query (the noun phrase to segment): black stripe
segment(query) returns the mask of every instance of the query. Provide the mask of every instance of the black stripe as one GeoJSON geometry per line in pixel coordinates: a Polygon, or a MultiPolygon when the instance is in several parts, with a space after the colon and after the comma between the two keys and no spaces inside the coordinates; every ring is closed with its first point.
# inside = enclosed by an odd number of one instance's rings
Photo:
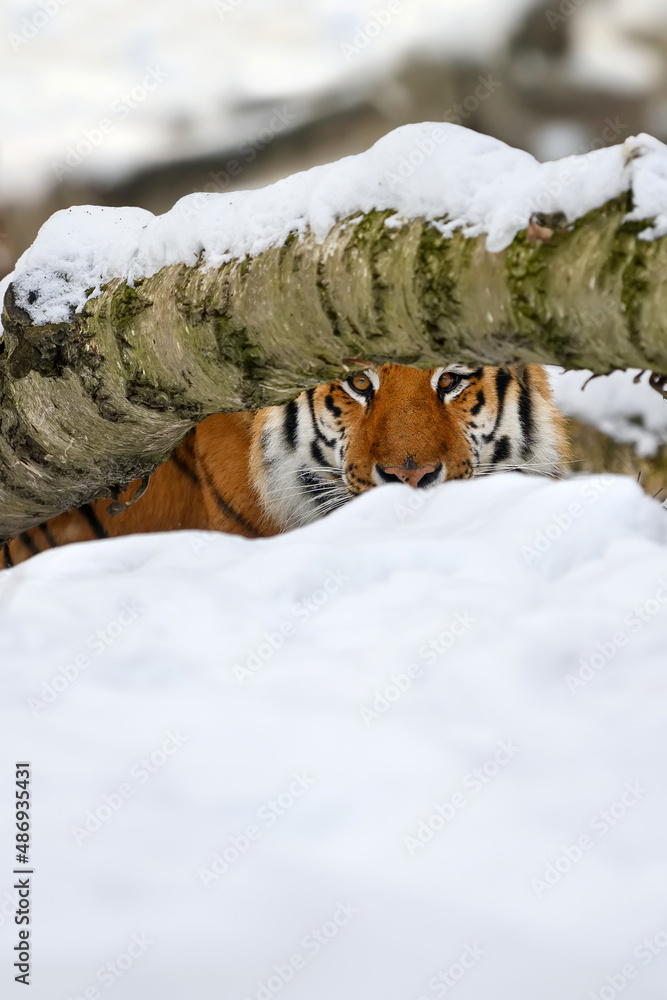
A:
{"type": "Polygon", "coordinates": [[[58,544],[46,524],[40,524],[38,528],[41,532],[49,547],[57,547],[57,543],[58,544]]]}
{"type": "Polygon", "coordinates": [[[297,444],[298,414],[298,406],[296,400],[292,400],[285,405],[284,411],[283,432],[285,440],[290,450],[295,451],[297,444]]]}
{"type": "Polygon", "coordinates": [[[340,417],[342,412],[340,408],[336,406],[332,394],[327,394],[325,398],[325,405],[331,412],[335,417],[340,417]]]}
{"type": "Polygon", "coordinates": [[[506,435],[499,439],[495,446],[491,461],[493,465],[504,461],[510,456],[510,442],[509,437],[506,435]]]}
{"type": "Polygon", "coordinates": [[[502,419],[507,389],[512,379],[511,373],[501,367],[496,374],[497,412],[496,420],[493,429],[483,437],[487,443],[492,439],[499,427],[502,419]]]}
{"type": "Polygon", "coordinates": [[[477,394],[477,403],[471,408],[470,413],[473,415],[477,415],[485,402],[485,396],[483,390],[480,389],[477,394]]]}
{"type": "Polygon", "coordinates": [[[33,555],[39,554],[40,551],[33,540],[27,532],[24,532],[19,535],[20,540],[26,549],[33,555]]]}
{"type": "Polygon", "coordinates": [[[316,463],[325,468],[331,469],[334,466],[327,462],[317,441],[315,440],[311,442],[310,450],[312,457],[316,463]]]}
{"type": "Polygon", "coordinates": [[[199,479],[195,472],[174,452],[171,457],[172,462],[179,470],[182,473],[190,479],[194,484],[199,484],[199,479]]]}
{"type": "Polygon", "coordinates": [[[11,557],[10,553],[9,542],[5,542],[3,545],[3,553],[6,565],[9,568],[13,567],[14,563],[11,557]]]}
{"type": "Polygon", "coordinates": [[[518,412],[524,440],[522,450],[522,457],[527,458],[531,449],[533,437],[533,422],[532,399],[530,390],[528,386],[528,374],[526,371],[525,380],[525,385],[521,383],[518,404],[518,412]]]}
{"type": "Polygon", "coordinates": [[[298,471],[298,478],[303,485],[308,488],[307,497],[313,500],[320,507],[326,505],[328,501],[328,496],[322,496],[318,494],[317,489],[323,490],[325,485],[312,474],[304,470],[298,471]]]}
{"type": "Polygon", "coordinates": [[[258,532],[245,520],[243,516],[234,510],[223,498],[217,490],[209,472],[202,460],[200,458],[200,466],[204,476],[205,483],[212,492],[219,508],[226,516],[233,520],[247,531],[253,537],[259,537],[258,532]]]}
{"type": "Polygon", "coordinates": [[[328,447],[333,448],[336,442],[336,439],[330,440],[320,430],[316,416],[314,406],[314,397],[315,387],[307,390],[306,394],[308,401],[312,424],[314,430],[317,437],[325,443],[328,447]]]}
{"type": "Polygon", "coordinates": [[[82,515],[97,538],[107,538],[108,535],[98,518],[95,512],[90,504],[86,504],[78,508],[81,515],[82,515]]]}

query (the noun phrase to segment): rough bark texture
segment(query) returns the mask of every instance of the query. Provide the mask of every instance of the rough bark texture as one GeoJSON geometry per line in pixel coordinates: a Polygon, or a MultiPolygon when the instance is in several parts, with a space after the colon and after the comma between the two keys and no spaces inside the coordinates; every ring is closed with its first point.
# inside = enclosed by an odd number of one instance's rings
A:
{"type": "Polygon", "coordinates": [[[161,463],[194,423],[213,412],[262,406],[282,400],[302,387],[340,374],[343,358],[351,356],[428,366],[452,360],[492,363],[534,361],[604,372],[634,366],[667,373],[667,239],[645,242],[635,234],[646,225],[623,223],[629,200],[624,196],[543,240],[530,242],[525,231],[503,253],[488,253],[484,238],[443,237],[435,227],[417,219],[399,228],[385,226],[388,212],[374,212],[354,221],[342,221],[321,246],[311,236],[214,270],[175,264],[131,287],[114,280],[69,323],[35,328],[14,302],[11,285],[4,302],[5,339],[0,358],[0,539],[130,481],[161,463]]]}

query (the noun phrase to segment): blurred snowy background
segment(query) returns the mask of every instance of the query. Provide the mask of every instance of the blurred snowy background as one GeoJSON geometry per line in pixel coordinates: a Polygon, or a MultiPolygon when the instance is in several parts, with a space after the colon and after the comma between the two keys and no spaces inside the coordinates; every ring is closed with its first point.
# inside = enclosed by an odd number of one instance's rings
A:
{"type": "MultiPolygon", "coordinates": [[[[0,280],[34,239],[41,224],[56,210],[76,204],[133,205],[161,214],[182,196],[195,191],[225,191],[262,186],[295,171],[361,151],[398,125],[427,120],[457,122],[498,138],[545,160],[621,142],[643,130],[667,141],[667,4],[662,0],[346,0],[195,0],[187,5],[171,0],[5,0],[0,10],[0,280]]],[[[577,462],[585,453],[587,469],[642,473],[646,487],[656,490],[655,461],[637,461],[658,451],[665,436],[659,398],[622,375],[605,390],[601,381],[584,398],[578,391],[586,376],[570,376],[568,383],[555,381],[564,410],[627,445],[610,451],[604,439],[574,426],[577,462]]]]}
{"type": "Polygon", "coordinates": [[[228,190],[262,185],[294,171],[365,149],[387,131],[407,122],[449,120],[475,128],[548,160],[622,140],[642,130],[667,139],[667,4],[659,0],[232,0],[31,0],[5,0],[0,9],[0,229],[4,236],[0,278],[33,239],[41,223],[56,209],[78,203],[133,204],[160,213],[192,190],[228,190]]]}

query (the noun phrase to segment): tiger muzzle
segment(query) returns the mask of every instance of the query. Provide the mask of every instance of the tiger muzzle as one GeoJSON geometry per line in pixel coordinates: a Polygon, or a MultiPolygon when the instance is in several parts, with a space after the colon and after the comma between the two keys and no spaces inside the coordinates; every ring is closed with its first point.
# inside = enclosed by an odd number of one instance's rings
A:
{"type": "Polygon", "coordinates": [[[383,467],[377,465],[376,469],[381,479],[385,482],[399,482],[407,484],[414,488],[423,488],[434,482],[438,477],[442,469],[442,463],[437,466],[431,464],[416,466],[414,462],[406,463],[401,467],[395,466],[383,467]]]}

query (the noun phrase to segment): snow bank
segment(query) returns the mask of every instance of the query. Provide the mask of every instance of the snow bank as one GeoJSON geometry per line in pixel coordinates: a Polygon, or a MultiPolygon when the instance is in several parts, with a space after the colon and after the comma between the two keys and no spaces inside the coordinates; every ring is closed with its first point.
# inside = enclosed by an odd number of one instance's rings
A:
{"type": "MultiPolygon", "coordinates": [[[[666,755],[667,527],[665,512],[626,477],[593,477],[553,483],[513,474],[445,485],[423,496],[400,486],[377,489],[317,525],[260,543],[205,532],[137,537],[59,549],[0,575],[0,654],[6,669],[0,721],[6,755],[0,782],[7,803],[15,758],[33,761],[34,1000],[107,996],[169,1000],[272,1000],[417,1000],[455,993],[462,1000],[555,1000],[611,996],[609,983],[631,984],[640,1000],[663,1000],[667,941],[664,760],[666,755]]],[[[0,886],[2,980],[11,982],[11,865],[5,852],[5,887],[0,886]]]]}
{"type": "Polygon", "coordinates": [[[34,243],[19,260],[13,278],[18,303],[27,309],[35,324],[67,321],[104,282],[119,277],[132,281],[156,273],[162,266],[182,262],[192,265],[202,256],[211,267],[283,244],[290,232],[302,236],[309,230],[322,242],[338,220],[375,209],[394,211],[388,224],[397,225],[404,219],[426,217],[448,235],[459,229],[469,236],[486,235],[490,251],[502,250],[527,223],[533,211],[563,211],[571,221],[632,188],[635,206],[633,217],[653,221],[644,233],[648,239],[667,234],[667,147],[647,134],[631,138],[621,145],[544,163],[493,138],[450,123],[425,123],[397,128],[364,153],[293,175],[261,190],[187,195],[161,217],[140,210],[79,206],[54,214],[43,226],[34,243]]]}
{"type": "Polygon", "coordinates": [[[647,372],[637,381],[640,370],[617,371],[608,375],[592,378],[591,371],[566,371],[552,367],[550,374],[557,405],[563,413],[595,427],[614,440],[633,445],[638,456],[652,456],[667,440],[667,404],[660,394],[649,386],[647,372]]]}

